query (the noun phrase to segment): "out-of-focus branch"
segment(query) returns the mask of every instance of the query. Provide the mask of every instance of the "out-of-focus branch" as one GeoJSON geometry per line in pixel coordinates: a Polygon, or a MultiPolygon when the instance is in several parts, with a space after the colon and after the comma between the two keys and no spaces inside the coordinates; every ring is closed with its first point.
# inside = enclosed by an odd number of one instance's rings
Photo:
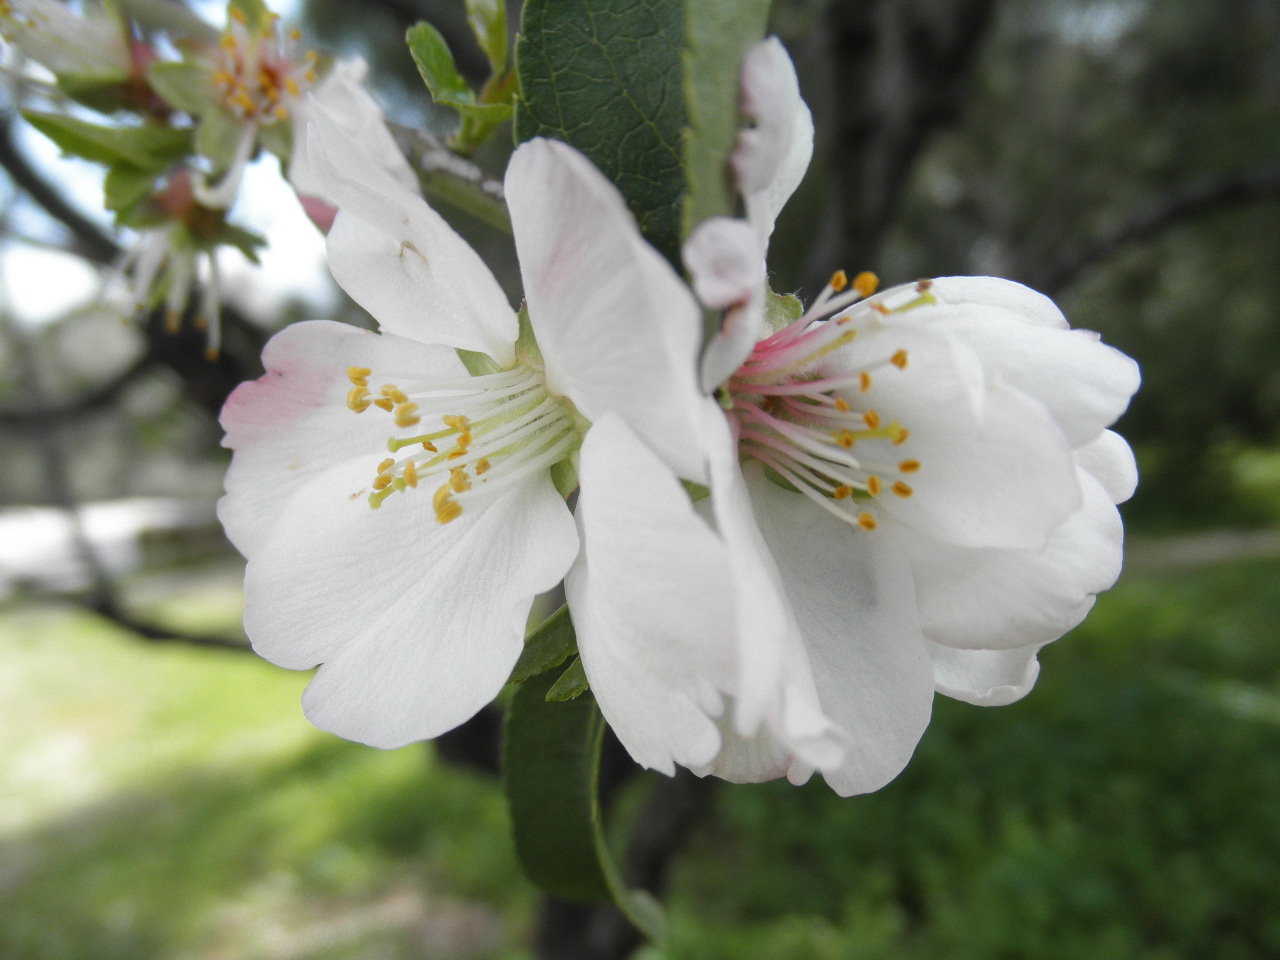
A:
{"type": "Polygon", "coordinates": [[[82,602],[87,609],[136,634],[145,641],[160,643],[176,643],[195,646],[248,652],[252,649],[245,638],[211,633],[199,633],[177,630],[137,618],[122,609],[112,591],[91,600],[82,602]]]}
{"type": "Polygon", "coordinates": [[[1121,225],[1080,248],[1031,278],[1031,285],[1052,296],[1072,283],[1084,270],[1113,256],[1124,247],[1152,238],[1167,230],[1227,207],[1280,198],[1280,165],[1243,171],[1199,181],[1139,211],[1121,225]]]}
{"type": "Polygon", "coordinates": [[[130,385],[151,369],[156,361],[151,352],[147,352],[110,381],[69,402],[40,406],[19,410],[0,410],[0,427],[5,427],[43,431],[55,424],[98,412],[118,399],[130,385]]]}
{"type": "Polygon", "coordinates": [[[73,206],[32,167],[17,148],[13,138],[13,120],[11,116],[0,117],[0,164],[16,185],[51,216],[70,231],[72,239],[71,251],[97,264],[110,265],[119,259],[121,250],[112,237],[73,206]]]}

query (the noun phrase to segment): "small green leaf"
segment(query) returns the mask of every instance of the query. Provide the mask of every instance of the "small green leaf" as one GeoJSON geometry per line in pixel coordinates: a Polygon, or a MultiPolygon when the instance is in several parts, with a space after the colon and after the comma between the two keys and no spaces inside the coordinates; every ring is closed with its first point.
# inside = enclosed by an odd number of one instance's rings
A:
{"type": "Polygon", "coordinates": [[[680,0],[634,0],[601,5],[587,0],[526,0],[516,49],[516,64],[521,93],[516,106],[515,132],[518,143],[540,136],[563,140],[583,152],[621,191],[646,237],[674,263],[678,263],[681,237],[681,196],[685,186],[682,159],[682,132],[685,122],[685,101],[682,87],[681,56],[685,14],[680,0]]]}
{"type": "Polygon", "coordinates": [[[211,68],[208,64],[191,61],[166,62],[157,60],[148,70],[148,80],[155,91],[172,107],[194,116],[200,116],[210,109],[215,102],[211,68]]]}
{"type": "Polygon", "coordinates": [[[255,264],[259,263],[258,249],[266,246],[267,240],[258,234],[230,224],[225,224],[217,236],[217,242],[237,248],[247,258],[255,264]]]}
{"type": "Polygon", "coordinates": [[[555,682],[547,693],[546,698],[549,702],[562,702],[575,699],[589,690],[589,682],[580,658],[576,658],[555,682]]]}
{"type": "Polygon", "coordinates": [[[505,69],[508,57],[508,44],[506,10],[505,0],[466,0],[467,19],[481,49],[490,63],[493,76],[501,75],[505,69]]]}
{"type": "Polygon", "coordinates": [[[555,668],[577,652],[575,635],[566,605],[562,605],[527,636],[523,650],[513,670],[509,682],[520,683],[555,668]]]}
{"type": "Polygon", "coordinates": [[[750,47],[764,36],[770,0],[685,0],[686,48],[684,57],[685,97],[689,122],[684,134],[683,151],[688,188],[683,207],[683,236],[687,236],[693,227],[709,217],[734,214],[736,192],[730,180],[729,162],[741,124],[739,83],[743,56],[750,47]]]}
{"type": "Polygon", "coordinates": [[[50,139],[64,152],[106,165],[123,163],[142,170],[158,172],[170,166],[190,150],[191,138],[189,130],[147,126],[143,127],[104,127],[62,114],[23,111],[23,116],[38,130],[50,139]]]}
{"type": "Polygon", "coordinates": [[[245,122],[221,108],[205,111],[197,127],[195,145],[198,153],[212,161],[216,169],[226,169],[231,163],[235,155],[245,128],[245,122]]]}
{"type": "Polygon", "coordinates": [[[788,294],[776,294],[771,289],[766,291],[765,314],[766,323],[770,330],[777,331],[797,320],[803,315],[804,305],[796,296],[788,294]]]}
{"type": "Polygon", "coordinates": [[[118,164],[109,168],[104,181],[104,206],[119,215],[126,215],[135,207],[149,196],[157,177],[156,172],[141,170],[130,165],[118,164]]]}
{"type": "Polygon", "coordinates": [[[479,104],[474,93],[458,72],[451,52],[442,35],[430,23],[420,22],[407,30],[406,39],[412,56],[435,102],[455,109],[465,118],[494,126],[510,117],[512,108],[506,104],[479,104]]]}

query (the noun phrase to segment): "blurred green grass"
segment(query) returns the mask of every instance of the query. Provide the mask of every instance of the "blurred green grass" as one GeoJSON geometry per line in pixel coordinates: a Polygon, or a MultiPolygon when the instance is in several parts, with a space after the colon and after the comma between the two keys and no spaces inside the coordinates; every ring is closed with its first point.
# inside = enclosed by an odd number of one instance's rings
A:
{"type": "MultiPolygon", "coordinates": [[[[727,787],[679,862],[671,898],[672,958],[1090,959],[1280,957],[1280,560],[1259,559],[1128,575],[1073,635],[1045,650],[1038,688],[1019,704],[990,711],[938,698],[934,720],[907,772],[877,795],[841,801],[821,784],[727,787]]],[[[145,644],[76,610],[13,604],[0,614],[0,956],[34,960],[215,960],[449,957],[527,958],[534,896],[517,874],[498,786],[484,777],[438,764],[429,746],[382,753],[326,737],[301,721],[297,700],[305,679],[240,654],[145,644]]],[[[188,620],[235,618],[235,595],[213,593],[180,607],[188,620]]]]}

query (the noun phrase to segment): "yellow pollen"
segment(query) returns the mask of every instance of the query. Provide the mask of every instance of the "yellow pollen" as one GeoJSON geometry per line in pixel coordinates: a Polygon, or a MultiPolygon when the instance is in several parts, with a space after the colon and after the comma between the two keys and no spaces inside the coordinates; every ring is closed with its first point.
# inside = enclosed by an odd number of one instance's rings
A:
{"type": "Polygon", "coordinates": [[[933,285],[933,279],[922,279],[917,282],[917,292],[924,293],[930,290],[933,285]]]}
{"type": "Polygon", "coordinates": [[[370,392],[367,387],[360,385],[356,385],[347,393],[347,405],[349,409],[359,414],[370,407],[370,392]]]}
{"type": "Polygon", "coordinates": [[[905,369],[908,361],[908,355],[906,349],[900,349],[891,356],[891,363],[900,369],[905,369]]]}
{"type": "Polygon", "coordinates": [[[231,17],[239,23],[243,25],[247,23],[247,18],[243,11],[237,8],[231,7],[228,12],[231,17]]]}
{"type": "Polygon", "coordinates": [[[409,427],[419,423],[421,418],[416,415],[418,408],[417,404],[410,402],[402,402],[395,409],[395,421],[398,427],[409,427]]]}
{"type": "Polygon", "coordinates": [[[467,431],[470,426],[469,421],[466,416],[456,415],[446,415],[441,418],[445,425],[459,431],[467,431]]]}
{"type": "Polygon", "coordinates": [[[898,465],[899,470],[904,473],[914,473],[920,469],[920,463],[916,460],[903,460],[898,465]]]}
{"type": "Polygon", "coordinates": [[[910,497],[914,491],[909,485],[901,481],[898,481],[893,484],[892,491],[898,496],[904,498],[910,497]]]}
{"type": "Polygon", "coordinates": [[[296,42],[301,39],[301,31],[297,28],[292,28],[289,33],[289,37],[292,41],[296,42]]]}
{"type": "Polygon", "coordinates": [[[849,412],[850,408],[849,404],[841,397],[835,397],[835,405],[836,409],[842,412],[849,412]]]}
{"type": "Polygon", "coordinates": [[[236,51],[238,44],[234,37],[225,34],[221,39],[220,46],[227,51],[236,51]]]}
{"type": "Polygon", "coordinates": [[[380,397],[372,401],[373,404],[384,410],[389,412],[393,410],[395,406],[392,400],[386,397],[380,397]]]}
{"type": "Polygon", "coordinates": [[[896,445],[900,445],[907,440],[911,432],[906,428],[899,427],[898,430],[897,435],[893,437],[892,442],[896,445]]]}
{"type": "Polygon", "coordinates": [[[879,281],[877,275],[869,271],[863,271],[856,276],[853,282],[854,289],[856,290],[864,297],[870,296],[878,289],[879,281]]]}
{"type": "Polygon", "coordinates": [[[377,473],[382,474],[386,473],[394,466],[395,462],[393,458],[386,458],[380,462],[377,468],[377,473]]]}
{"type": "Polygon", "coordinates": [[[874,409],[869,409],[863,415],[863,420],[870,429],[874,430],[879,428],[881,421],[878,414],[874,409]]]}
{"type": "Polygon", "coordinates": [[[298,84],[292,76],[285,77],[285,87],[287,91],[291,96],[298,97],[300,94],[300,89],[298,84]]]}
{"type": "Polygon", "coordinates": [[[316,80],[316,75],[314,71],[309,69],[304,72],[304,77],[308,84],[314,84],[316,80]]]}
{"type": "Polygon", "coordinates": [[[877,523],[874,517],[870,514],[865,512],[858,515],[858,524],[861,529],[868,531],[876,529],[877,523]]]}
{"type": "Polygon", "coordinates": [[[379,491],[384,490],[392,484],[394,478],[387,474],[381,474],[375,478],[372,484],[374,490],[379,491]]]}
{"type": "Polygon", "coordinates": [[[471,488],[471,481],[467,476],[464,468],[453,468],[450,472],[449,487],[456,493],[461,493],[471,488]]]}
{"type": "Polygon", "coordinates": [[[288,118],[288,110],[282,105],[276,107],[274,113],[277,119],[284,120],[288,118]]]}
{"type": "Polygon", "coordinates": [[[402,404],[407,402],[408,398],[406,394],[396,386],[392,384],[384,384],[381,390],[381,395],[390,399],[397,404],[402,404]]]}
{"type": "Polygon", "coordinates": [[[883,315],[887,315],[891,312],[884,304],[877,302],[870,304],[870,307],[883,315]]]}
{"type": "Polygon", "coordinates": [[[873,496],[877,496],[881,493],[882,487],[880,479],[874,475],[869,475],[866,481],[867,491],[873,496]]]}
{"type": "Polygon", "coordinates": [[[423,441],[422,446],[425,451],[434,453],[438,452],[438,448],[433,444],[429,441],[423,441]]]}
{"type": "Polygon", "coordinates": [[[416,487],[418,483],[418,476],[415,465],[411,460],[405,466],[403,476],[405,481],[409,487],[416,487]]]}
{"type": "Polygon", "coordinates": [[[841,292],[848,284],[848,279],[844,270],[838,270],[832,276],[830,280],[830,285],[835,292],[841,292]]]}
{"type": "Polygon", "coordinates": [[[367,379],[372,372],[371,368],[350,366],[347,369],[347,376],[350,382],[359,386],[367,386],[367,379]]]}
{"type": "Polygon", "coordinates": [[[462,507],[453,497],[449,484],[445,484],[438,489],[433,499],[433,505],[438,523],[445,524],[457,518],[462,512],[462,507]]]}
{"type": "Polygon", "coordinates": [[[842,448],[847,450],[852,448],[856,439],[855,435],[850,430],[844,429],[835,435],[836,442],[842,448]]]}
{"type": "Polygon", "coordinates": [[[872,384],[872,376],[867,372],[863,370],[860,374],[859,379],[860,388],[861,392],[867,392],[870,388],[872,384]]]}
{"type": "Polygon", "coordinates": [[[833,494],[834,499],[841,500],[849,498],[853,492],[853,488],[848,485],[840,485],[835,490],[833,494]]]}
{"type": "Polygon", "coordinates": [[[474,467],[476,475],[482,475],[490,469],[491,463],[486,459],[481,459],[475,463],[474,467]]]}

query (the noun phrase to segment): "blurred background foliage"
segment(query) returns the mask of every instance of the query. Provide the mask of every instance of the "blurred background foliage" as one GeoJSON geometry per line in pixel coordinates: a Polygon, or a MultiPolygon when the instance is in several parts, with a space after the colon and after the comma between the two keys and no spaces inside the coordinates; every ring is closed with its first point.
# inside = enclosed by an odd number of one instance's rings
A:
{"type": "MultiPolygon", "coordinates": [[[[1131,568],[1081,629],[1044,652],[1042,681],[1024,702],[991,712],[938,698],[935,720],[907,772],[875,796],[840,801],[821,784],[722,788],[678,856],[670,878],[671,958],[1267,958],[1280,952],[1280,377],[1280,6],[1265,0],[778,0],[772,22],[798,63],[820,137],[811,173],[780,221],[771,259],[774,287],[813,295],[833,268],[873,269],[889,284],[929,275],[984,273],[1019,279],[1053,295],[1075,325],[1094,329],[1141,362],[1145,386],[1119,427],[1137,449],[1143,480],[1127,510],[1131,568]]],[[[215,414],[234,383],[257,375],[260,344],[280,325],[318,313],[368,325],[369,320],[331,288],[270,294],[249,280],[233,285],[226,350],[212,365],[194,332],[175,336],[88,305],[56,318],[26,316],[15,293],[26,251],[53,246],[106,271],[118,254],[77,164],[57,163],[15,119],[12,85],[0,142],[4,336],[0,340],[0,595],[0,955],[35,959],[532,957],[539,906],[515,867],[497,786],[487,774],[449,764],[430,746],[382,754],[311,731],[295,705],[304,679],[258,662],[238,649],[238,561],[209,522],[225,461],[215,414]],[[121,528],[103,502],[143,496],[184,506],[121,528]]],[[[293,9],[314,45],[365,56],[392,119],[446,133],[451,119],[430,103],[402,41],[404,28],[426,17],[449,38],[464,76],[484,72],[457,0],[311,0],[293,9]]],[[[459,225],[518,293],[508,239],[460,215],[459,225]]],[[[499,138],[476,158],[497,175],[509,148],[499,138]]],[[[635,810],[650,779],[623,788],[618,811],[635,810]]]]}

